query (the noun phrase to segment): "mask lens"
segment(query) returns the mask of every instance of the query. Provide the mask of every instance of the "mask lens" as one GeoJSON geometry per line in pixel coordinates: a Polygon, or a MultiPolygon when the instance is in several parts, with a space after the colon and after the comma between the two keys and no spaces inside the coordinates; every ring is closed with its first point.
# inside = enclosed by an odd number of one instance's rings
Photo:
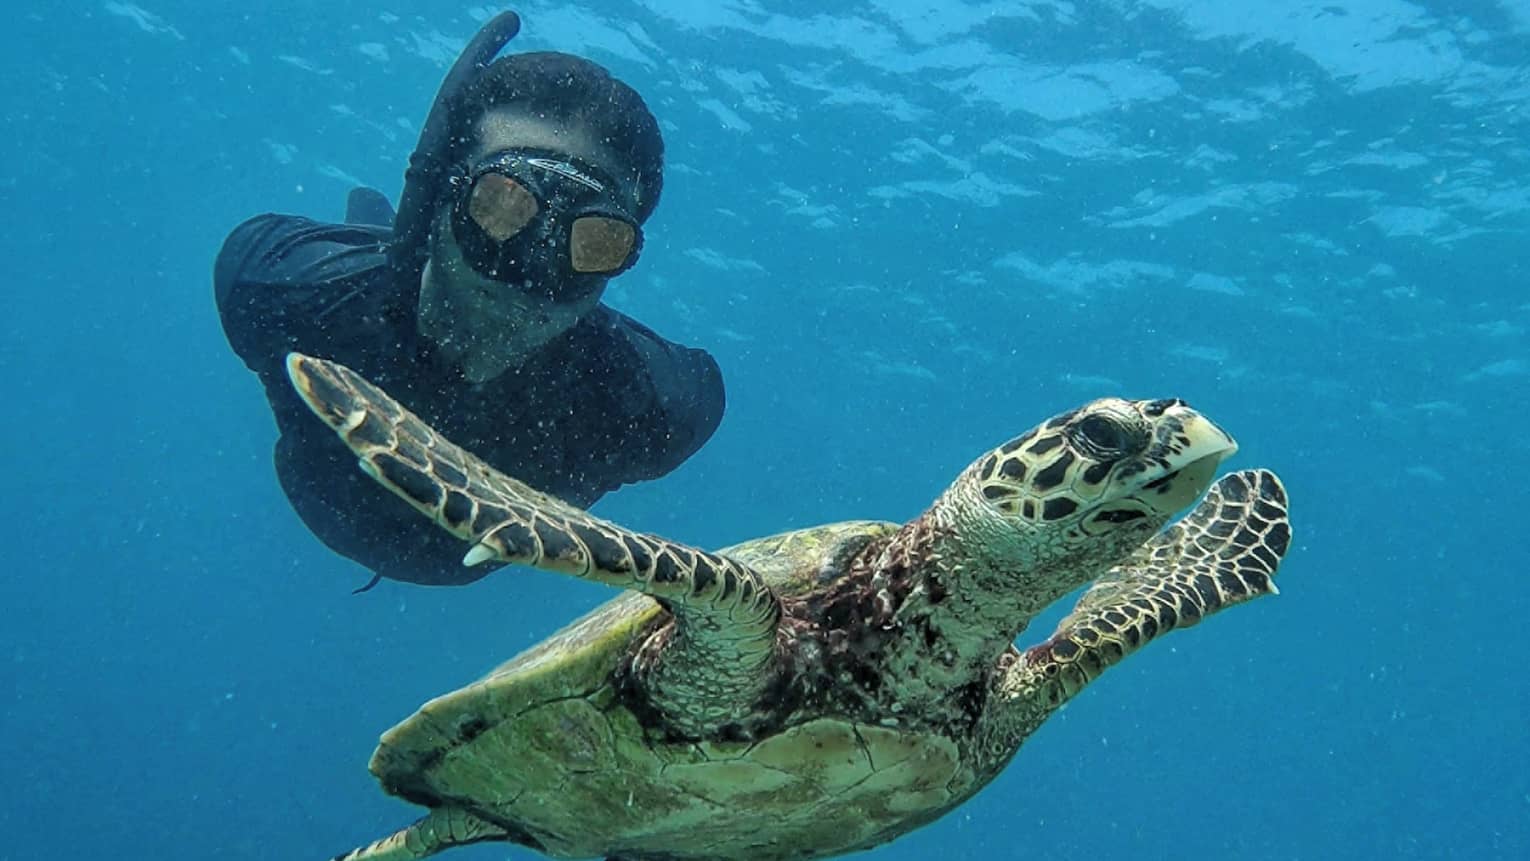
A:
{"type": "Polygon", "coordinates": [[[610,273],[622,268],[626,264],[634,249],[636,234],[632,224],[616,218],[594,215],[577,218],[572,225],[570,239],[570,256],[573,269],[580,273],[610,273]]]}
{"type": "Polygon", "coordinates": [[[514,236],[527,226],[537,214],[539,208],[535,196],[517,181],[498,173],[487,173],[478,179],[473,188],[468,204],[468,215],[494,242],[503,242],[514,236]]]}

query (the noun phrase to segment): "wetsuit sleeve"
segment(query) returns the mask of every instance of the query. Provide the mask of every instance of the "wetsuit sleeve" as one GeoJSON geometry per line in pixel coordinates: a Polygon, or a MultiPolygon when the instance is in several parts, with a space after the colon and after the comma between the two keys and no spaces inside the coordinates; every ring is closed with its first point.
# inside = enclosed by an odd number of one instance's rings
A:
{"type": "Polygon", "coordinates": [[[389,234],[385,228],[361,225],[330,225],[295,216],[259,215],[231,231],[214,264],[214,292],[224,330],[231,347],[252,371],[264,375],[279,373],[286,352],[327,342],[324,326],[329,312],[352,296],[383,261],[382,250],[389,234]]]}
{"type": "Polygon", "coordinates": [[[656,443],[652,456],[633,463],[638,473],[627,477],[627,482],[657,478],[675,469],[702,447],[717,429],[725,408],[725,390],[720,369],[716,361],[708,352],[667,341],[646,327],[629,320],[623,334],[629,340],[651,385],[662,427],[654,428],[656,443]]]}

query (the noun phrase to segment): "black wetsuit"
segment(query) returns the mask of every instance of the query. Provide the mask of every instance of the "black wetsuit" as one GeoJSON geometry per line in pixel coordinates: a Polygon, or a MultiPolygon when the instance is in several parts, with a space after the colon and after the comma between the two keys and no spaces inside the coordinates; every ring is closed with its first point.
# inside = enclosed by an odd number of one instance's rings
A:
{"type": "Polygon", "coordinates": [[[228,236],[215,264],[215,293],[226,336],[235,351],[263,383],[280,432],[275,451],[276,474],[293,507],[314,534],[335,551],[388,578],[428,584],[461,584],[478,579],[493,566],[461,566],[467,547],[365,476],[339,438],[298,399],[285,373],[284,356],[294,350],[340,361],[379,385],[449,439],[533,487],[585,507],[619,485],[664,476],[696,451],[715,431],[725,406],[720,371],[709,353],[669,342],[638,322],[602,305],[518,367],[488,382],[472,385],[417,332],[418,280],[399,277],[385,259],[390,229],[361,224],[326,224],[295,216],[263,215],[241,224],[228,236]]]}

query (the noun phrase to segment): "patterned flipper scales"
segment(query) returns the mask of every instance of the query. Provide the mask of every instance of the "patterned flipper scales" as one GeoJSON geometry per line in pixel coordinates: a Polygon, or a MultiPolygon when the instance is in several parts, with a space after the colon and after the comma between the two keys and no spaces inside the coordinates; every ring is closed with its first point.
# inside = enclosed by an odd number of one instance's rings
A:
{"type": "Polygon", "coordinates": [[[1199,506],[1089,588],[1047,641],[1025,650],[1004,674],[997,694],[1013,709],[1005,735],[1022,737],[1099,675],[1156,637],[1172,629],[1192,626],[1208,615],[1258,596],[1277,592],[1273,579],[1291,540],[1286,491],[1273,471],[1257,469],[1228,474],[1216,483],[1199,506]]]}
{"type": "Polygon", "coordinates": [[[416,861],[438,853],[447,848],[485,841],[502,839],[507,836],[504,830],[469,813],[453,808],[438,808],[411,825],[389,836],[347,853],[334,857],[331,861],[416,861]]]}
{"type": "Polygon", "coordinates": [[[680,624],[644,679],[655,706],[682,724],[692,715],[698,724],[712,726],[732,713],[745,713],[766,681],[781,611],[778,599],[756,571],[734,560],[627,529],[599,518],[501,473],[471,453],[448,441],[376,386],[340,364],[292,352],[287,359],[288,374],[301,398],[352,448],[365,472],[451,533],[472,544],[463,562],[472,565],[491,560],[532,566],[647,594],[673,612],[680,624]]]}

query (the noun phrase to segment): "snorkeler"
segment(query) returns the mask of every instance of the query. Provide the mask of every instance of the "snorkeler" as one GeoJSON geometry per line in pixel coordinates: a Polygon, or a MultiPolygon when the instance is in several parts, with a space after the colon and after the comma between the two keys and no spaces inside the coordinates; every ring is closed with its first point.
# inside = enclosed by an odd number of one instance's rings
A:
{"type": "Polygon", "coordinates": [[[724,389],[718,365],[708,353],[672,342],[600,302],[608,281],[635,264],[662,185],[663,143],[657,122],[638,93],[593,62],[557,52],[495,56],[519,30],[519,18],[508,11],[489,21],[468,45],[443,81],[410,161],[396,216],[381,193],[361,188],[350,195],[346,224],[321,223],[299,216],[268,214],[249,219],[229,235],[215,263],[215,295],[228,343],[263,383],[280,435],[275,447],[275,471],[292,506],[311,531],[331,549],[367,567],[378,577],[431,585],[472,583],[495,566],[463,567],[460,542],[423,519],[397,497],[378,493],[341,441],[300,402],[287,378],[283,359],[294,350],[338,360],[399,395],[401,401],[450,439],[533,487],[584,508],[622,484],[657,478],[676,468],[713,435],[724,410],[724,389]]]}

